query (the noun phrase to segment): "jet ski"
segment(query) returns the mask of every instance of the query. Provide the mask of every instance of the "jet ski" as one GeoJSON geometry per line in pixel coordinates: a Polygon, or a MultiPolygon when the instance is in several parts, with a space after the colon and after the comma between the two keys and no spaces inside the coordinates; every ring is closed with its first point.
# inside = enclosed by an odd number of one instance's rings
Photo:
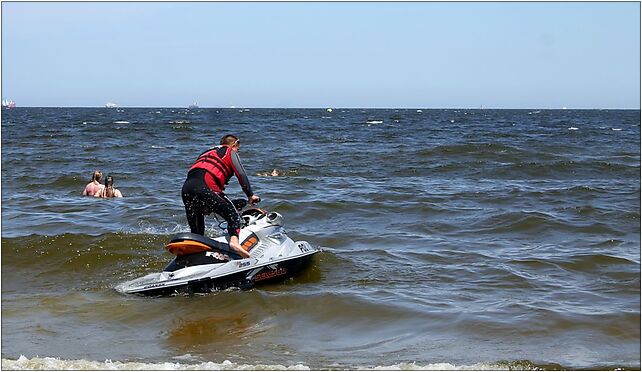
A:
{"type": "MultiPolygon", "coordinates": [[[[313,247],[306,241],[294,241],[286,235],[283,225],[283,216],[277,212],[270,212],[257,208],[250,208],[241,212],[243,226],[239,235],[239,241],[244,249],[250,253],[250,258],[243,258],[229,247],[227,234],[213,239],[198,234],[188,233],[180,233],[172,237],[166,248],[170,252],[176,256],[162,272],[154,273],[120,284],[116,288],[120,293],[159,296],[177,293],[204,293],[234,287],[247,290],[257,284],[282,280],[293,276],[305,268],[319,249],[313,247]]],[[[233,200],[237,210],[241,210],[248,203],[244,200],[233,200]]]]}

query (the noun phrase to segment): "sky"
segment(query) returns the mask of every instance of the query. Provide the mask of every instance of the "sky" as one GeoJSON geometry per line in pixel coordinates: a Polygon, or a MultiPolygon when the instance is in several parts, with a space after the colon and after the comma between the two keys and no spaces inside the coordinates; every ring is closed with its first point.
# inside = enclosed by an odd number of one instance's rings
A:
{"type": "Polygon", "coordinates": [[[467,108],[640,108],[640,2],[625,2],[231,2],[2,2],[1,67],[2,98],[12,99],[20,106],[75,107],[100,107],[111,101],[123,107],[185,107],[195,101],[202,107],[467,108]]]}

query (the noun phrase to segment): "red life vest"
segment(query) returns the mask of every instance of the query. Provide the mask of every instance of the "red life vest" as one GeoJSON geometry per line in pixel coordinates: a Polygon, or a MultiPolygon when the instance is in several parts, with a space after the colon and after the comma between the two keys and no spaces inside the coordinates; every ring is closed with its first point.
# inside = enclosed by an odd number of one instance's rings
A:
{"type": "Polygon", "coordinates": [[[234,169],[230,155],[233,148],[226,146],[217,146],[202,153],[197,159],[190,169],[190,171],[194,169],[202,169],[206,170],[205,181],[209,188],[217,192],[222,192],[234,173],[234,169]]]}

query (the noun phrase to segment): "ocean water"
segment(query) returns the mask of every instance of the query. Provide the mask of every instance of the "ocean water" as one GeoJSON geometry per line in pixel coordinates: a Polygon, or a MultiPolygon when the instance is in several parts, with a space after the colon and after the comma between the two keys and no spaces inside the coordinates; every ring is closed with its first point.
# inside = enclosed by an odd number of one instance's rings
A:
{"type": "MultiPolygon", "coordinates": [[[[2,369],[484,369],[640,369],[640,110],[508,110],[322,109],[18,108],[2,111],[1,151],[2,171],[2,369]],[[149,298],[122,294],[113,289],[122,282],[160,270],[173,258],[162,248],[172,234],[188,230],[180,195],[181,185],[194,158],[228,132],[241,137],[241,157],[256,193],[262,197],[261,207],[282,213],[290,237],[322,248],[310,268],[297,277],[247,291],[229,290],[202,295],[149,298]],[[79,196],[95,168],[112,175],[125,197],[114,201],[79,196]],[[266,176],[275,168],[280,176],[266,176]]],[[[209,236],[221,234],[213,218],[207,219],[209,236]]],[[[243,194],[233,178],[227,194],[239,197],[243,194]]]]}

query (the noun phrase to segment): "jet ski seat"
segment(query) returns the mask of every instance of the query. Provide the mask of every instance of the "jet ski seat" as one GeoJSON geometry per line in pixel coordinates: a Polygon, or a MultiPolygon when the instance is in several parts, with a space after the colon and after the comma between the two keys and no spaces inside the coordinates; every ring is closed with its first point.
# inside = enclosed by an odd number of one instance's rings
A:
{"type": "Polygon", "coordinates": [[[170,252],[178,256],[201,252],[209,250],[218,250],[228,254],[231,258],[236,259],[242,258],[239,254],[231,250],[228,244],[223,243],[199,234],[185,232],[174,235],[166,247],[170,252]]]}

